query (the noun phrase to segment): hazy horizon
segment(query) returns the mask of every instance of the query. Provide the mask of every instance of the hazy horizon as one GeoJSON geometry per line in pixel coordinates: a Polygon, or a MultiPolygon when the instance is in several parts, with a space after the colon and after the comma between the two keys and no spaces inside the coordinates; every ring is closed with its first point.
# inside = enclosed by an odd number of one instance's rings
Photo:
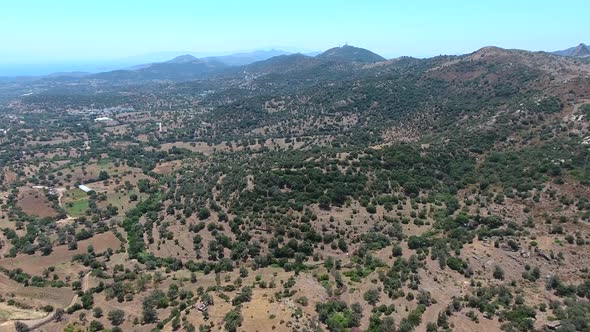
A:
{"type": "Polygon", "coordinates": [[[512,2],[505,0],[497,1],[492,4],[467,1],[440,2],[431,0],[411,4],[395,1],[369,0],[360,4],[329,0],[318,3],[308,0],[289,3],[257,0],[246,3],[232,0],[211,2],[173,1],[160,2],[132,0],[123,2],[111,0],[82,2],[67,0],[56,3],[37,0],[25,0],[2,5],[6,14],[0,22],[0,76],[21,74],[28,75],[64,71],[88,71],[105,70],[143,63],[158,53],[176,55],[184,53],[218,55],[273,48],[293,52],[321,51],[347,43],[368,49],[387,58],[402,56],[429,57],[441,54],[466,54],[488,45],[537,51],[552,51],[571,47],[583,42],[590,42],[587,14],[590,4],[584,1],[564,1],[557,4],[549,0],[512,2]]]}

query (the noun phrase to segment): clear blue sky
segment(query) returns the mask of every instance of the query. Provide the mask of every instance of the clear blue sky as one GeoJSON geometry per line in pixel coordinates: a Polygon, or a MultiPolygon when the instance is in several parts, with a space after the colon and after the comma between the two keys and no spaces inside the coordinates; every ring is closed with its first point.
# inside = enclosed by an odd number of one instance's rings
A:
{"type": "Polygon", "coordinates": [[[387,57],[409,55],[422,57],[443,54],[467,53],[486,45],[535,50],[553,50],[590,42],[590,0],[499,0],[477,1],[429,0],[421,1],[367,0],[350,1],[344,0],[218,0],[212,1],[180,0],[3,0],[0,6],[0,63],[15,63],[65,61],[91,61],[120,58],[161,51],[225,52],[275,47],[289,47],[304,50],[323,50],[347,42],[352,45],[368,48],[387,57]]]}

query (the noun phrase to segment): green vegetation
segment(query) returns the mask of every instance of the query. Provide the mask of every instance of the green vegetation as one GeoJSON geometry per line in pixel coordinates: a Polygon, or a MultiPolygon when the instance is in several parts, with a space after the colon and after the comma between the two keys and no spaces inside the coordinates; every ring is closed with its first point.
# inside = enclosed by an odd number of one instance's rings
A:
{"type": "Polygon", "coordinates": [[[316,306],[316,310],[319,316],[320,321],[326,324],[326,325],[330,331],[342,331],[348,328],[357,327],[359,326],[362,315],[362,309],[358,303],[353,304],[350,308],[343,302],[339,301],[329,301],[325,303],[318,303],[316,306]]]}
{"type": "MultiPolygon", "coordinates": [[[[348,47],[322,57],[289,56],[276,58],[210,79],[184,82],[155,81],[108,76],[36,80],[34,88],[24,81],[0,86],[0,95],[18,91],[18,102],[0,105],[0,118],[11,131],[0,136],[1,248],[5,258],[2,273],[18,285],[14,295],[1,298],[8,305],[24,304],[22,292],[31,291],[29,286],[76,291],[80,300],[67,309],[68,318],[55,324],[67,330],[196,330],[193,319],[203,319],[199,331],[244,329],[254,319],[268,318],[269,329],[401,331],[445,331],[454,329],[450,322],[458,319],[512,331],[532,331],[540,317],[559,321],[565,331],[587,330],[590,293],[586,224],[590,219],[590,151],[585,143],[590,109],[585,105],[573,111],[590,85],[585,64],[535,53],[490,49],[463,56],[442,56],[430,59],[403,58],[375,65],[363,65],[352,61],[373,62],[371,53],[350,54],[348,47]],[[46,201],[58,216],[39,217],[27,214],[26,201],[46,201]],[[101,190],[86,194],[75,187],[83,183],[101,190]],[[250,314],[259,305],[269,311],[260,318],[250,314]],[[110,116],[113,123],[93,121],[98,113],[110,116]],[[58,196],[65,187],[67,191],[60,208],[58,196]],[[441,312],[428,312],[443,300],[441,312]],[[81,277],[89,273],[89,289],[81,277]],[[32,186],[31,197],[22,196],[32,186]]],[[[185,66],[176,67],[173,77],[192,77],[185,66]]],[[[157,77],[159,72],[140,71],[137,76],[157,77]]]]}
{"type": "Polygon", "coordinates": [[[67,193],[64,197],[64,207],[69,216],[75,217],[79,217],[84,215],[89,208],[89,203],[88,196],[85,192],[77,188],[72,190],[67,192],[67,193]]]}

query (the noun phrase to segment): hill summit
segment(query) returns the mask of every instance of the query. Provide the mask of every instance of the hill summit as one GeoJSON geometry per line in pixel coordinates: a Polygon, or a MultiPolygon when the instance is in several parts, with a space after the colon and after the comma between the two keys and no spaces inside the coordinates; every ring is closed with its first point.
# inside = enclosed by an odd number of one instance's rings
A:
{"type": "Polygon", "coordinates": [[[342,61],[352,62],[371,63],[377,62],[386,61],[386,59],[379,55],[370,51],[365,49],[347,45],[344,46],[332,48],[324,52],[317,56],[318,58],[331,59],[342,61]]]}
{"type": "Polygon", "coordinates": [[[582,43],[577,46],[574,49],[572,53],[572,56],[577,57],[586,57],[590,56],[590,49],[588,46],[588,45],[582,43]]]}
{"type": "Polygon", "coordinates": [[[181,55],[174,58],[168,61],[165,62],[167,63],[185,63],[192,62],[197,60],[199,59],[189,54],[184,54],[186,55],[181,55]]]}
{"type": "Polygon", "coordinates": [[[570,57],[590,57],[590,47],[584,43],[580,43],[578,46],[572,47],[564,50],[558,51],[553,52],[553,54],[570,57]]]}

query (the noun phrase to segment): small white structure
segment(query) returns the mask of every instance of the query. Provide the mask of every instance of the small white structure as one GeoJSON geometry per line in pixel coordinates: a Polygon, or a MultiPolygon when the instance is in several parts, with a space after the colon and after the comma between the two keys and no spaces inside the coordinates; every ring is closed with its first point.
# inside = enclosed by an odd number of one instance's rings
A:
{"type": "Polygon", "coordinates": [[[95,118],[94,121],[97,122],[112,121],[112,119],[108,117],[97,117],[99,118],[95,118]]]}
{"type": "Polygon", "coordinates": [[[79,185],[78,188],[83,191],[87,193],[91,191],[92,191],[94,190],[84,185],[79,185]]]}

